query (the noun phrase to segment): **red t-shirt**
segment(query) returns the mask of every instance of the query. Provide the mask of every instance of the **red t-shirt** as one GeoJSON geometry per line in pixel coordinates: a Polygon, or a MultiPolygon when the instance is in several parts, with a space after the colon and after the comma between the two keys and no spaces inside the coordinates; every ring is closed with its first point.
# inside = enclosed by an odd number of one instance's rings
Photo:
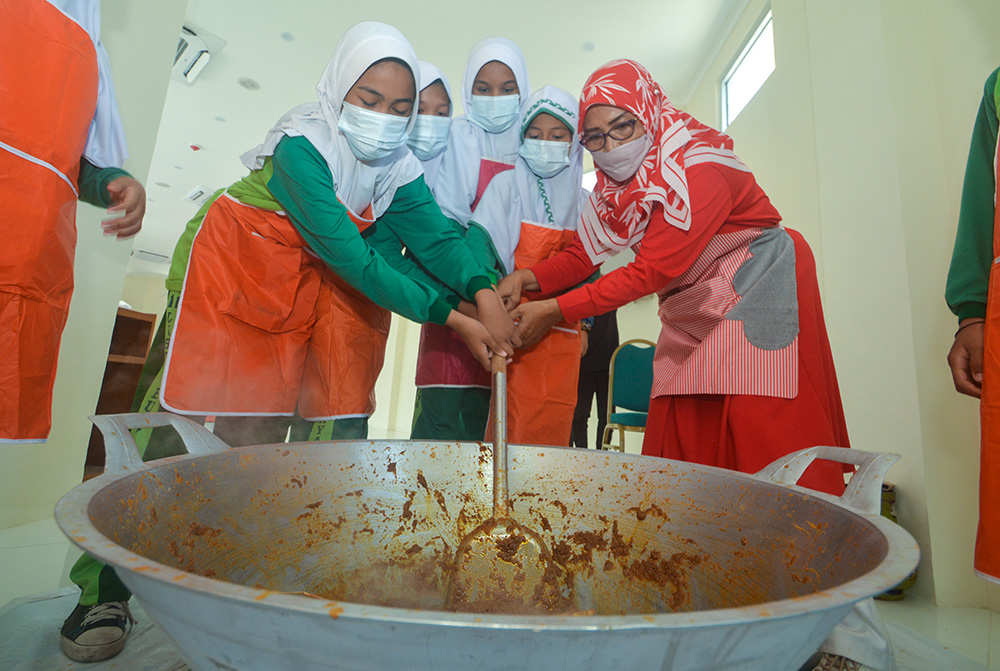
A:
{"type": "MultiPolygon", "coordinates": [[[[687,173],[691,212],[691,227],[687,232],[668,224],[655,209],[634,261],[595,280],[557,298],[564,319],[569,322],[610,311],[661,289],[684,272],[702,252],[713,235],[746,226],[771,227],[779,224],[781,217],[751,173],[715,163],[705,163],[688,168],[687,173]]],[[[565,250],[531,268],[540,286],[539,295],[551,295],[582,282],[596,270],[577,233],[565,250]]]]}

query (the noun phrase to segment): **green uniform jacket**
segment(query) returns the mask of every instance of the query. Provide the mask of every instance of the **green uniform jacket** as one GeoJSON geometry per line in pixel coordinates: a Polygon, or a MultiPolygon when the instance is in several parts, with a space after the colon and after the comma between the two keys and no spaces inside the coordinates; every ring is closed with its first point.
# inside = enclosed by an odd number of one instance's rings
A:
{"type": "Polygon", "coordinates": [[[946,285],[945,297],[949,308],[961,320],[972,317],[985,317],[989,277],[993,259],[993,232],[996,189],[994,171],[998,137],[997,99],[1000,93],[997,68],[987,79],[983,98],[976,119],[965,174],[956,239],[946,285]]]}
{"type": "Polygon", "coordinates": [[[129,173],[119,168],[98,168],[85,159],[81,159],[81,167],[78,180],[79,199],[92,205],[100,207],[109,207],[113,204],[110,194],[107,190],[107,186],[120,176],[132,177],[129,173]]]}
{"type": "MultiPolygon", "coordinates": [[[[452,307],[436,287],[447,287],[466,300],[474,300],[475,292],[491,286],[495,278],[471,254],[464,240],[438,208],[422,176],[398,189],[388,210],[361,234],[337,198],[331,172],[319,152],[303,137],[284,137],[262,169],[254,171],[227,189],[228,194],[241,202],[259,208],[285,212],[313,252],[342,279],[377,304],[414,321],[444,323],[452,307]]],[[[219,191],[189,223],[175,251],[166,288],[180,290],[194,236],[219,191]]]]}

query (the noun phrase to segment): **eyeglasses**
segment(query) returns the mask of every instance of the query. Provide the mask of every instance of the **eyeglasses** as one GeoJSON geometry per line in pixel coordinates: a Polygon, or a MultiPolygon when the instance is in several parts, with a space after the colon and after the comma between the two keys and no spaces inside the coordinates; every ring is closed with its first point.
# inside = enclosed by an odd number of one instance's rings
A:
{"type": "Polygon", "coordinates": [[[590,152],[597,152],[604,148],[607,138],[609,137],[617,141],[623,141],[631,138],[634,133],[635,124],[639,122],[639,119],[635,118],[614,125],[605,133],[597,132],[583,135],[580,140],[581,145],[590,152]]]}

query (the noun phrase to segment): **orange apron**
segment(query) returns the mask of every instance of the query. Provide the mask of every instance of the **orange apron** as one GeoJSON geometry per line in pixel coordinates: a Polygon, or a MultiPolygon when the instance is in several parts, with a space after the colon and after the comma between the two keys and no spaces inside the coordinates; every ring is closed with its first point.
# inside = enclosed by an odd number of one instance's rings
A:
{"type": "MultiPolygon", "coordinates": [[[[307,248],[305,241],[284,214],[251,207],[225,195],[213,203],[193,243],[175,328],[165,368],[162,397],[164,406],[178,413],[198,415],[291,415],[297,410],[307,420],[369,416],[374,410],[374,386],[383,362],[391,315],[343,282],[307,248]]],[[[372,221],[351,216],[362,231],[372,221]]]]}
{"type": "MultiPolygon", "coordinates": [[[[984,339],[983,366],[983,383],[981,401],[981,451],[979,501],[979,518],[974,561],[975,571],[995,581],[1000,581],[1000,391],[997,387],[1000,383],[1000,285],[1000,272],[997,267],[1000,260],[1000,207],[995,207],[993,235],[993,264],[990,271],[984,339]]],[[[995,166],[1000,170],[1000,144],[998,144],[995,166]]]]}
{"type": "Polygon", "coordinates": [[[95,49],[88,33],[47,1],[0,0],[0,26],[5,26],[0,57],[0,91],[4,91],[0,121],[0,197],[4,240],[0,246],[0,417],[0,442],[41,442],[47,438],[51,424],[51,403],[61,335],[67,318],[73,286],[73,268],[76,239],[75,214],[80,163],[98,96],[98,73],[95,49]]]}
{"type": "MultiPolygon", "coordinates": [[[[491,385],[489,372],[485,371],[469,350],[461,336],[447,327],[432,323],[422,324],[418,351],[415,384],[418,388],[427,387],[475,387],[489,389],[491,385]]],[[[473,212],[492,178],[501,173],[513,169],[514,165],[483,158],[481,162],[476,194],[471,207],[473,212]]]]}
{"type": "MultiPolygon", "coordinates": [[[[578,321],[572,324],[562,321],[531,348],[518,350],[507,370],[508,440],[513,443],[539,445],[569,446],[573,415],[577,401],[577,391],[581,353],[581,339],[578,321]]],[[[551,257],[564,248],[573,238],[575,231],[547,227],[533,222],[522,221],[519,241],[514,255],[515,269],[529,268],[551,257]]],[[[486,440],[492,440],[492,420],[488,425],[486,440]]]]}

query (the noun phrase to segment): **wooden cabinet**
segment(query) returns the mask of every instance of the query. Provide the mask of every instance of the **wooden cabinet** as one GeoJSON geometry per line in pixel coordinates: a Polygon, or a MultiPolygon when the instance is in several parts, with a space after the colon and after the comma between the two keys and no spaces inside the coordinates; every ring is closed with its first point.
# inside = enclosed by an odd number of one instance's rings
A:
{"type": "MultiPolygon", "coordinates": [[[[130,412],[142,370],[155,330],[156,315],[118,308],[101,389],[95,412],[99,414],[130,412]]],[[[105,458],[103,438],[94,426],[89,443],[85,468],[85,477],[98,474],[104,470],[105,458]]]]}

